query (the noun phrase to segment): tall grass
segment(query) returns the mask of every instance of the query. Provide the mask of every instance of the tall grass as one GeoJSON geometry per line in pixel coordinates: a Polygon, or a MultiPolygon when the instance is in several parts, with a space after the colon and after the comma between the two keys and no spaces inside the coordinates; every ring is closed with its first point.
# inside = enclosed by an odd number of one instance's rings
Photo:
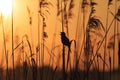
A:
{"type": "MultiPolygon", "coordinates": [[[[73,15],[73,10],[75,6],[74,0],[70,0],[70,2],[67,15],[68,17],[66,20],[67,31],[68,39],[69,37],[69,29],[68,31],[69,25],[69,20],[73,18],[74,14],[73,15]]],[[[68,49],[68,53],[67,62],[67,68],[68,70],[68,66],[70,59],[71,50],[68,49]]],[[[70,40],[70,49],[71,47],[71,43],[74,41],[75,45],[76,48],[76,41],[75,40],[71,40],[70,40]]],[[[70,66],[71,68],[71,65],[70,66]]]]}
{"type": "MultiPolygon", "coordinates": [[[[36,62],[38,60],[38,64],[40,67],[40,20],[39,9],[39,5],[38,7],[38,46],[36,48],[36,52],[38,55],[39,56],[36,55],[36,62]],[[37,58],[38,58],[39,59],[37,59],[37,58]]],[[[39,1],[39,3],[40,3],[40,2],[39,1]]]]}
{"type": "Polygon", "coordinates": [[[14,12],[13,8],[14,10],[13,5],[14,0],[12,0],[12,7],[11,20],[11,33],[12,43],[11,41],[12,45],[12,50],[11,48],[12,54],[12,59],[13,71],[13,80],[15,80],[15,72],[14,67],[15,69],[14,60],[14,26],[13,17],[14,19],[13,15],[14,13],[12,12],[14,12]]]}
{"type": "MultiPolygon", "coordinates": [[[[96,52],[92,60],[91,61],[89,68],[89,70],[92,64],[95,59],[95,57],[96,57],[98,52],[101,47],[101,46],[103,43],[106,37],[106,36],[110,30],[113,23],[115,19],[119,20],[116,15],[115,15],[108,27],[108,30],[107,28],[106,33],[100,43],[97,49],[96,48],[96,52]]],[[[118,16],[119,16],[119,15],[118,14],[118,16]]]]}
{"type": "MultiPolygon", "coordinates": [[[[6,42],[5,37],[4,26],[2,26],[3,31],[4,46],[4,50],[6,61],[6,80],[10,79],[14,80],[17,79],[18,74],[16,71],[17,67],[15,67],[14,62],[14,54],[16,49],[20,49],[21,53],[20,55],[23,54],[22,58],[23,60],[22,65],[23,66],[19,65],[22,70],[22,79],[25,80],[53,80],[59,79],[59,77],[63,80],[75,80],[73,79],[80,80],[92,80],[91,76],[93,76],[95,72],[97,76],[97,80],[106,79],[106,74],[105,70],[106,68],[110,69],[110,73],[108,73],[110,76],[109,80],[112,80],[112,63],[111,58],[114,57],[110,55],[110,53],[111,49],[115,48],[115,42],[111,42],[113,41],[111,39],[117,38],[115,37],[120,35],[115,33],[111,38],[107,45],[107,36],[115,20],[120,21],[118,17],[120,16],[117,12],[115,15],[111,12],[111,13],[114,17],[110,24],[108,24],[108,20],[109,16],[108,17],[109,11],[109,7],[111,3],[109,2],[107,7],[108,9],[107,11],[106,26],[104,27],[101,21],[98,16],[95,15],[96,11],[96,7],[97,3],[92,0],[89,3],[87,0],[83,0],[82,7],[83,8],[80,7],[81,5],[81,0],[80,0],[79,7],[80,8],[83,10],[82,16],[83,20],[82,26],[83,30],[83,41],[81,41],[81,46],[79,46],[80,44],[80,39],[81,33],[80,35],[80,30],[76,30],[76,38],[75,40],[71,40],[72,46],[71,52],[69,52],[69,51],[63,43],[61,52],[60,49],[61,45],[55,45],[55,39],[56,35],[53,38],[53,45],[51,51],[50,51],[45,42],[45,40],[48,36],[47,31],[46,33],[47,21],[47,17],[50,13],[49,11],[51,3],[47,0],[41,0],[39,1],[38,16],[38,27],[37,25],[38,31],[37,35],[38,39],[38,43],[36,47],[36,51],[35,54],[33,50],[34,46],[33,45],[31,45],[35,43],[30,43],[29,36],[28,34],[23,35],[22,40],[19,44],[14,42],[13,29],[14,31],[13,18],[13,13],[12,16],[12,60],[13,72],[12,70],[13,79],[9,76],[8,71],[9,73],[8,66],[8,53],[6,47],[6,42]],[[95,35],[101,39],[95,44],[92,43],[92,39],[91,34],[92,33],[95,35]],[[45,55],[46,53],[50,56],[49,59],[48,67],[45,66],[45,55]],[[105,55],[107,54],[107,49],[109,50],[108,54],[109,58],[109,66],[107,62],[106,64],[107,59],[105,55]],[[100,55],[103,54],[99,52],[101,47],[105,48],[104,49],[104,56],[100,55]],[[101,67],[100,66],[102,60],[103,66],[103,71],[102,73],[99,71],[101,67]],[[83,63],[84,65],[84,71],[79,70],[82,69],[80,64],[83,63]],[[85,12],[88,7],[89,5],[90,11],[89,13],[85,12]],[[60,71],[58,66],[62,66],[62,70],[60,71]],[[74,57],[75,58],[71,58],[71,53],[73,53],[74,57]],[[102,31],[105,32],[104,36],[103,34],[98,31],[102,31]],[[84,60],[82,60],[82,52],[84,55],[84,60]],[[90,15],[87,19],[86,14],[90,15]],[[93,71],[90,71],[90,70],[92,66],[93,71]],[[14,48],[15,43],[16,45],[17,44],[18,45],[14,48]],[[55,56],[55,54],[58,54],[58,57],[55,56]],[[72,62],[69,61],[73,60],[73,65],[72,62]],[[60,65],[60,62],[62,62],[62,65],[60,65]],[[95,52],[94,48],[96,48],[95,52]],[[62,61],[60,61],[61,59],[62,57],[62,61]],[[52,68],[51,70],[51,66],[52,64],[52,68]],[[102,46],[104,45],[105,47],[102,46]]],[[[57,0],[58,3],[57,8],[58,11],[56,17],[60,16],[61,20],[61,32],[65,32],[66,33],[68,38],[72,36],[70,35],[69,34],[69,28],[70,30],[69,20],[73,18],[73,12],[72,14],[75,5],[73,0],[57,0]]],[[[78,14],[77,25],[77,29],[80,29],[79,23],[81,18],[80,17],[80,10],[79,8],[78,14]]],[[[30,20],[29,24],[31,25],[32,24],[32,20],[31,16],[29,16],[30,20]]],[[[56,25],[55,33],[53,34],[57,34],[56,33],[58,25],[56,25]]],[[[30,13],[29,10],[28,8],[28,12],[30,13]]],[[[96,75],[95,78],[93,79],[96,79],[96,75]]]]}
{"type": "MultiPolygon", "coordinates": [[[[115,60],[116,52],[115,54],[116,50],[116,37],[114,37],[114,42],[113,53],[112,58],[113,56],[113,69],[115,69],[115,60]]],[[[115,19],[114,24],[114,36],[117,32],[117,19],[115,19]]],[[[115,0],[115,7],[114,8],[115,12],[113,13],[117,14],[117,1],[119,0],[115,0]]],[[[115,78],[115,76],[112,77],[115,78]]]]}
{"type": "MultiPolygon", "coordinates": [[[[38,76],[37,71],[37,64],[34,58],[35,53],[34,55],[32,49],[32,48],[27,35],[24,35],[23,38],[25,37],[25,38],[27,42],[28,47],[30,52],[30,56],[28,58],[30,59],[31,63],[31,68],[32,70],[31,69],[32,73],[32,80],[37,80],[37,74],[38,76]]],[[[28,64],[26,60],[25,61],[24,63],[23,61],[24,65],[23,63],[23,68],[25,71],[25,73],[23,73],[27,76],[23,76],[27,79],[28,68],[28,64]]]]}
{"type": "Polygon", "coordinates": [[[2,29],[3,35],[4,47],[4,51],[6,62],[6,80],[10,79],[9,78],[8,67],[8,54],[7,50],[6,45],[5,33],[3,20],[4,17],[1,12],[1,19],[0,17],[1,21],[2,29]]]}
{"type": "Polygon", "coordinates": [[[32,66],[32,74],[33,80],[37,80],[37,74],[38,76],[37,71],[37,66],[36,62],[34,58],[31,58],[32,66]]]}
{"type": "MultiPolygon", "coordinates": [[[[110,5],[112,5],[112,0],[108,0],[107,9],[106,24],[105,30],[105,34],[108,27],[108,25],[109,13],[110,5]]],[[[107,49],[106,51],[107,47],[107,34],[106,36],[104,46],[104,61],[106,61],[106,55],[107,49]]],[[[105,64],[103,62],[103,80],[104,80],[105,70],[105,64]]]]}
{"type": "MultiPolygon", "coordinates": [[[[85,49],[85,44],[86,40],[85,42],[86,36],[86,28],[85,23],[86,25],[85,21],[86,23],[86,15],[85,17],[86,13],[86,8],[88,5],[88,1],[86,0],[82,0],[81,9],[82,7],[83,16],[82,14],[83,18],[82,16],[83,22],[82,20],[83,32],[83,42],[81,46],[80,54],[79,59],[80,57],[83,49],[85,49]]],[[[84,64],[84,77],[85,75],[85,62],[84,64]]],[[[79,60],[77,63],[78,65],[79,60]]],[[[85,51],[86,50],[83,51],[84,53],[85,51]]],[[[79,13],[78,12],[78,14],[79,14],[79,13]]],[[[85,80],[85,77],[84,78],[85,80]]]]}
{"type": "MultiPolygon", "coordinates": [[[[57,0],[57,16],[59,16],[61,12],[61,25],[62,23],[61,29],[63,33],[64,31],[64,18],[63,5],[62,6],[63,1],[61,0],[57,0]]],[[[66,76],[65,67],[65,47],[66,46],[62,45],[62,72],[63,70],[62,75],[63,78],[61,79],[66,80],[66,76]]],[[[64,7],[64,9],[65,9],[65,8],[64,7]]]]}
{"type": "MultiPolygon", "coordinates": [[[[118,63],[120,69],[120,36],[116,37],[118,38],[118,63]]],[[[119,22],[118,20],[117,22],[117,33],[119,34],[120,33],[119,22]]],[[[119,13],[120,15],[120,6],[117,13],[119,13]]]]}
{"type": "Polygon", "coordinates": [[[90,9],[91,7],[90,13],[88,18],[88,22],[86,28],[83,30],[85,30],[85,34],[86,38],[84,39],[86,39],[84,45],[85,43],[85,49],[84,47],[85,51],[84,50],[85,57],[85,61],[86,59],[85,64],[86,68],[84,69],[86,69],[86,73],[87,77],[86,76],[87,80],[89,79],[89,71],[90,61],[93,53],[92,50],[93,52],[90,38],[90,29],[93,28],[95,29],[98,28],[100,23],[99,24],[98,18],[97,20],[94,16],[95,11],[96,11],[94,6],[98,4],[97,3],[92,1],[93,0],[90,0],[90,9]]]}
{"type": "MultiPolygon", "coordinates": [[[[39,3],[39,10],[40,8],[39,13],[40,17],[41,15],[42,21],[42,33],[41,40],[42,38],[41,43],[42,43],[41,46],[41,66],[43,67],[44,65],[44,53],[45,55],[44,51],[45,52],[44,50],[45,38],[49,37],[48,36],[47,32],[45,32],[45,29],[47,25],[46,24],[46,17],[48,13],[49,15],[49,6],[53,5],[51,4],[52,3],[47,0],[40,0],[39,3]]],[[[42,70],[41,73],[41,80],[43,80],[43,71],[45,70],[42,70]]],[[[43,68],[43,69],[44,69],[45,68],[43,68]]]]}
{"type": "MultiPolygon", "coordinates": [[[[79,44],[80,41],[79,40],[79,36],[78,35],[80,31],[79,30],[79,26],[80,16],[79,12],[80,14],[80,11],[81,5],[79,0],[79,6],[78,13],[77,17],[78,15],[77,21],[76,32],[75,37],[76,43],[76,49],[75,48],[76,53],[79,53],[79,45],[78,46],[77,44],[79,44]]],[[[75,65],[76,68],[75,68],[77,71],[79,62],[81,55],[81,51],[80,53],[76,59],[77,59],[75,65]]],[[[81,49],[82,51],[82,46],[81,49]]],[[[83,46],[83,43],[82,44],[83,46]]],[[[80,70],[80,67],[79,68],[80,70]]]]}
{"type": "MultiPolygon", "coordinates": [[[[74,7],[74,0],[57,0],[57,16],[61,15],[61,22],[62,26],[61,27],[61,32],[65,32],[66,33],[68,38],[69,38],[69,29],[68,25],[69,27],[68,22],[70,17],[71,19],[73,15],[72,10],[74,7]]],[[[66,60],[65,57],[66,51],[65,46],[63,43],[62,52],[62,61],[63,75],[63,79],[67,79],[66,74],[66,69],[69,67],[65,68],[66,64],[65,65],[66,60]]],[[[68,67],[68,63],[70,58],[69,59],[70,55],[70,52],[68,48],[68,51],[67,56],[68,54],[67,61],[67,65],[68,67]]]]}
{"type": "Polygon", "coordinates": [[[24,60],[23,65],[23,79],[26,80],[27,80],[28,74],[28,66],[29,66],[26,60],[25,62],[24,60]]]}
{"type": "Polygon", "coordinates": [[[118,43],[118,53],[119,65],[119,69],[120,67],[120,40],[118,43]]]}

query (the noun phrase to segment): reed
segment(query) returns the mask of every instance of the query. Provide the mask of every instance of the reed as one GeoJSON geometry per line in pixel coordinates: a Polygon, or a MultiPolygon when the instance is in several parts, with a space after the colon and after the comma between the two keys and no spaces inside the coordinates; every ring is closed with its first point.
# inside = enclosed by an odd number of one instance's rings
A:
{"type": "MultiPolygon", "coordinates": [[[[108,27],[108,25],[109,13],[110,5],[112,5],[112,0],[108,0],[107,9],[106,24],[105,32],[105,34],[108,27]]],[[[107,34],[105,40],[104,46],[105,44],[104,51],[104,61],[106,61],[106,56],[105,58],[106,53],[107,49],[106,51],[107,47],[107,34]]],[[[105,64],[103,62],[103,80],[104,80],[105,70],[105,64]]]]}
{"type": "Polygon", "coordinates": [[[27,79],[28,75],[28,66],[29,66],[26,60],[25,62],[24,60],[23,65],[23,79],[25,80],[29,80],[27,79]]]}
{"type": "Polygon", "coordinates": [[[14,0],[12,0],[12,8],[11,21],[11,33],[12,43],[11,41],[12,45],[12,50],[11,48],[12,54],[12,60],[13,72],[13,80],[15,80],[15,71],[14,68],[15,70],[14,59],[14,22],[13,17],[14,19],[13,15],[14,13],[12,12],[14,12],[13,8],[14,10],[13,5],[14,0]]]}
{"type": "MultiPolygon", "coordinates": [[[[39,14],[42,19],[42,30],[41,43],[42,43],[41,46],[41,66],[44,67],[44,58],[45,50],[44,52],[45,47],[44,49],[45,40],[48,36],[47,31],[46,33],[45,29],[47,25],[46,24],[46,20],[47,14],[51,14],[49,12],[49,7],[52,6],[51,2],[47,0],[40,0],[39,3],[39,7],[40,11],[39,9],[39,14]]],[[[40,74],[41,74],[41,80],[43,80],[43,74],[44,70],[42,70],[40,74]]],[[[44,69],[44,68],[43,67],[43,69],[44,69]]]]}
{"type": "Polygon", "coordinates": [[[34,58],[31,57],[32,67],[32,76],[33,80],[37,80],[37,65],[34,58]]]}
{"type": "MultiPolygon", "coordinates": [[[[111,27],[115,19],[117,19],[119,22],[119,19],[115,16],[117,15],[115,15],[108,27],[108,30],[107,28],[106,33],[100,43],[97,49],[96,48],[96,52],[90,64],[91,66],[94,60],[97,55],[97,53],[101,47],[101,46],[103,43],[106,37],[106,36],[110,30],[111,27]]],[[[90,65],[89,68],[90,70],[90,65]]],[[[119,16],[119,15],[118,14],[118,16],[119,16]]]]}
{"type": "Polygon", "coordinates": [[[94,15],[95,11],[96,11],[94,6],[98,4],[97,3],[91,0],[90,1],[90,9],[91,7],[90,13],[88,18],[88,22],[86,27],[87,28],[83,30],[85,30],[85,34],[86,38],[85,37],[86,40],[84,44],[85,44],[85,52],[84,50],[85,54],[85,58],[86,62],[85,61],[86,65],[85,63],[86,67],[86,76],[87,80],[89,79],[89,70],[90,62],[93,52],[92,53],[93,49],[91,44],[90,35],[90,29],[93,28],[95,29],[98,28],[100,23],[99,24],[99,20],[94,17],[94,15]]]}
{"type": "MultiPolygon", "coordinates": [[[[49,35],[46,30],[46,28],[49,28],[47,24],[47,20],[48,16],[50,16],[51,12],[50,11],[52,3],[47,0],[39,0],[38,13],[38,19],[37,44],[35,53],[33,50],[34,46],[33,44],[35,43],[31,40],[33,34],[31,29],[30,33],[32,34],[27,34],[23,35],[22,40],[23,41],[17,42],[15,41],[14,34],[14,29],[13,16],[13,12],[12,15],[12,22],[11,26],[12,30],[12,67],[14,68],[10,69],[8,67],[8,52],[6,47],[6,43],[7,41],[5,38],[6,34],[5,33],[3,22],[1,23],[1,19],[0,22],[1,25],[2,23],[2,31],[4,44],[4,53],[6,61],[6,76],[4,76],[2,70],[0,70],[1,74],[0,79],[2,79],[6,77],[6,80],[11,79],[9,80],[14,80],[20,77],[16,74],[22,74],[22,79],[25,80],[55,80],[61,78],[59,79],[66,80],[75,80],[73,79],[80,80],[89,80],[93,79],[93,75],[96,74],[94,78],[95,79],[101,80],[101,79],[105,80],[106,78],[106,73],[110,76],[110,80],[115,77],[112,74],[112,68],[115,64],[115,60],[111,58],[114,58],[116,54],[115,52],[116,43],[116,38],[120,36],[120,34],[116,31],[118,27],[117,22],[120,22],[119,15],[120,17],[120,9],[118,9],[118,13],[116,8],[115,7],[116,11],[114,14],[111,10],[109,6],[113,4],[112,1],[114,0],[108,0],[107,7],[106,20],[105,27],[99,17],[95,15],[96,11],[96,7],[98,3],[95,2],[95,0],[79,0],[79,10],[77,14],[77,20],[76,33],[75,40],[70,40],[72,34],[70,35],[69,31],[70,27],[69,23],[70,19],[74,19],[74,15],[73,12],[74,8],[76,8],[75,0],[57,0],[57,6],[55,6],[55,8],[57,7],[56,19],[54,35],[53,34],[52,46],[51,51],[45,41],[48,36],[49,38],[49,35]],[[57,19],[60,18],[61,20],[60,24],[61,32],[63,32],[68,35],[66,36],[69,40],[70,46],[68,46],[62,43],[57,43],[61,45],[56,45],[57,36],[56,33],[59,26],[57,24],[57,19]],[[18,64],[16,68],[14,57],[15,59],[15,53],[19,53],[20,53],[20,57],[16,59],[20,62],[22,59],[22,66],[18,64]],[[115,21],[114,30],[115,33],[110,37],[110,40],[108,37],[108,33],[110,32],[111,26],[112,28],[115,21]],[[48,66],[46,68],[45,63],[45,57],[46,59],[45,53],[49,56],[48,62],[48,66]],[[113,17],[112,21],[109,24],[109,15],[110,13],[113,17]],[[101,46],[104,50],[103,57],[100,50],[101,46]],[[82,72],[81,69],[82,69],[81,64],[84,64],[84,69],[82,72]],[[108,74],[105,70],[108,69],[111,71],[108,74]],[[81,41],[81,33],[84,33],[81,41]],[[100,68],[102,62],[102,72],[100,71],[101,67],[100,68]],[[17,71],[19,68],[22,69],[22,73],[21,71],[17,71]],[[80,21],[82,21],[82,27],[80,25],[80,21]],[[111,57],[111,52],[113,49],[113,54],[111,57]],[[88,11],[88,7],[90,12],[87,13],[86,10],[88,11]],[[72,53],[74,55],[72,59],[71,57],[72,53]],[[91,33],[95,36],[92,38],[91,33]],[[94,42],[91,40],[95,37],[94,42]],[[59,69],[60,65],[62,68],[62,70],[59,69]],[[107,53],[109,58],[106,57],[107,53]],[[19,50],[19,52],[14,51],[19,50]],[[99,36],[99,40],[97,39],[99,36]],[[62,49],[61,51],[61,47],[62,45],[62,49]],[[22,54],[22,58],[21,60],[21,56],[22,54]],[[85,16],[88,15],[88,17],[85,16]],[[109,63],[106,62],[109,61],[109,63]],[[62,65],[59,64],[62,63],[62,65]],[[81,14],[82,11],[82,16],[81,14]],[[83,58],[81,57],[84,56],[83,58]],[[52,65],[52,70],[51,68],[52,65]],[[92,71],[90,70],[93,69],[92,71]],[[82,28],[82,32],[81,31],[82,28]]],[[[29,24],[32,25],[33,19],[32,21],[33,16],[31,14],[29,7],[27,7],[29,18],[29,24]]],[[[0,66],[2,63],[1,61],[0,66]]],[[[118,53],[119,55],[119,50],[118,53]]]]}
{"type": "Polygon", "coordinates": [[[2,29],[3,35],[4,47],[4,51],[6,62],[6,80],[10,79],[9,78],[8,65],[8,54],[7,50],[6,45],[5,32],[4,28],[3,19],[4,16],[3,16],[1,12],[1,19],[0,17],[1,21],[2,29]]]}
{"type": "MultiPolygon", "coordinates": [[[[114,42],[113,53],[112,58],[113,56],[113,70],[115,70],[115,60],[116,52],[115,54],[116,50],[116,37],[114,37],[114,42]]],[[[114,36],[117,32],[117,21],[119,20],[115,19],[114,22],[114,36]]],[[[115,2],[115,4],[114,11],[115,9],[114,13],[117,14],[117,1],[119,0],[114,0],[115,2]]],[[[113,77],[114,78],[115,78],[114,74],[113,77]]]]}

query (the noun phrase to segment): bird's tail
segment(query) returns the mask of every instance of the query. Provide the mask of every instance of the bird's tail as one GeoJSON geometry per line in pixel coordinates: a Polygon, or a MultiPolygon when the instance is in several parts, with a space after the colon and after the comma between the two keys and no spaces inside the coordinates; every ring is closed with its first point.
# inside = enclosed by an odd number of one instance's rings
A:
{"type": "Polygon", "coordinates": [[[73,40],[71,40],[68,47],[68,52],[71,52],[71,44],[73,40]]]}

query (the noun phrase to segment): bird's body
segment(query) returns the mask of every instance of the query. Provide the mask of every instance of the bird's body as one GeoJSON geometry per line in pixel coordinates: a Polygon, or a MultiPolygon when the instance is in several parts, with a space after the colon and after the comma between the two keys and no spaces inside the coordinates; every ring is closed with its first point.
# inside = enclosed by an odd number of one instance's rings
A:
{"type": "Polygon", "coordinates": [[[61,41],[63,45],[68,46],[69,51],[70,50],[70,46],[71,44],[69,40],[63,31],[62,33],[61,31],[61,41]]]}

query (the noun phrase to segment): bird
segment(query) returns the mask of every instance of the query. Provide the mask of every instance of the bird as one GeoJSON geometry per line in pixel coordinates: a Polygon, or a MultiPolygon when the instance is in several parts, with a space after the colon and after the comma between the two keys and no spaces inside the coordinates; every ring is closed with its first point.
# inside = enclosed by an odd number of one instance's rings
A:
{"type": "Polygon", "coordinates": [[[70,41],[66,35],[65,32],[61,32],[61,40],[62,44],[68,47],[68,54],[67,63],[67,67],[68,69],[68,64],[69,62],[71,49],[70,48],[72,40],[70,41]]]}
{"type": "Polygon", "coordinates": [[[61,41],[63,45],[68,46],[69,51],[70,51],[70,47],[71,43],[65,33],[66,32],[61,32],[60,36],[61,34],[61,41]]]}

